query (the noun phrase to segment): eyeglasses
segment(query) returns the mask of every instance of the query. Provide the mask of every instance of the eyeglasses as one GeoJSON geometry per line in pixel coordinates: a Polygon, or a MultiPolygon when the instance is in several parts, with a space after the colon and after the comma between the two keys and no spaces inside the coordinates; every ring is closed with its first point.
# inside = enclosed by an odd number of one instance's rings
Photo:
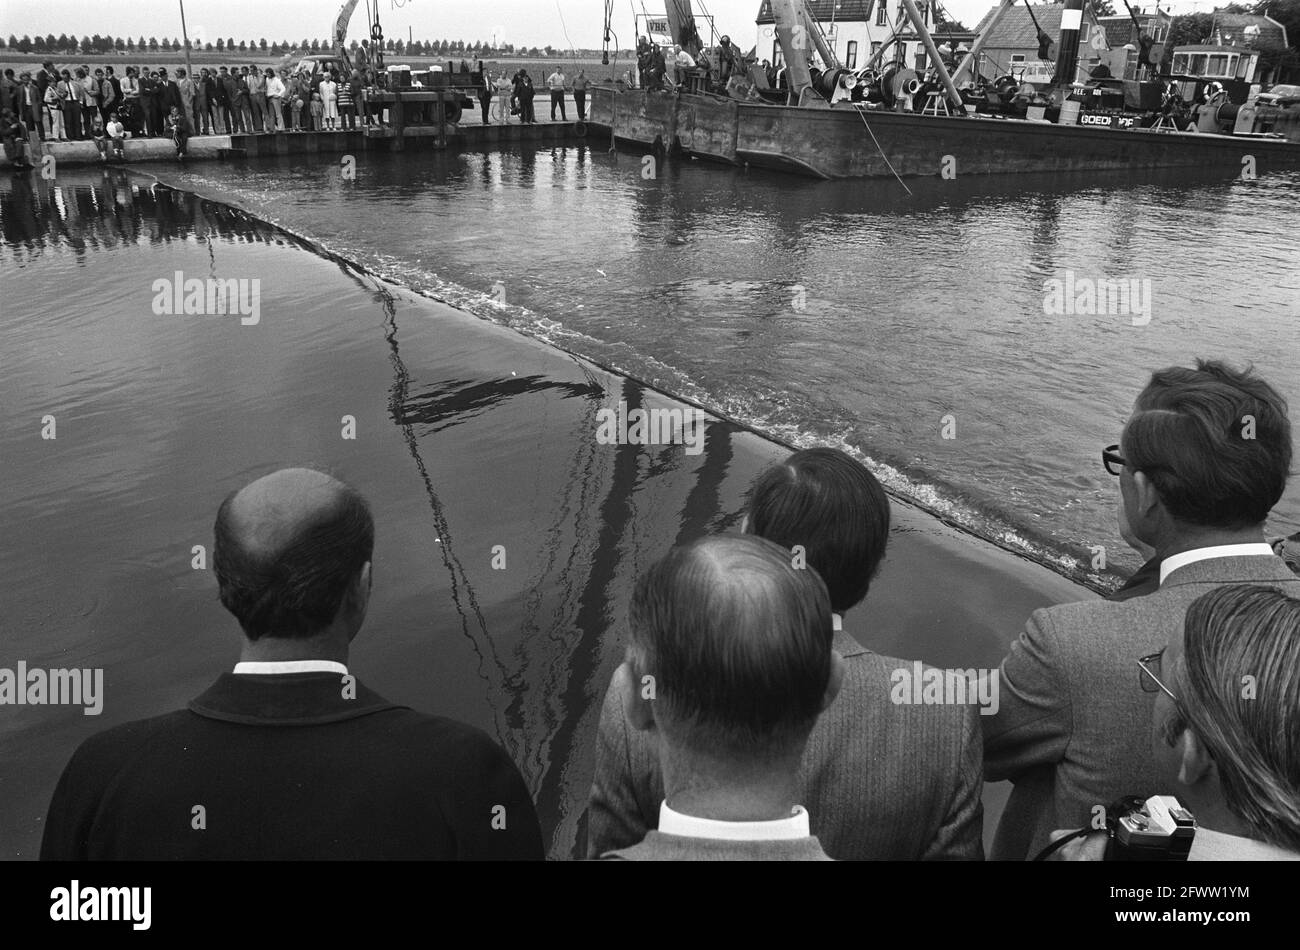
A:
{"type": "Polygon", "coordinates": [[[1162,691],[1176,703],[1178,702],[1177,698],[1160,679],[1163,649],[1158,652],[1136,659],[1140,669],[1139,682],[1142,691],[1152,693],[1162,691]]]}
{"type": "Polygon", "coordinates": [[[1121,475],[1124,467],[1128,464],[1125,459],[1119,454],[1120,444],[1112,444],[1104,449],[1102,453],[1103,464],[1107,472],[1112,475],[1117,476],[1121,475]]]}

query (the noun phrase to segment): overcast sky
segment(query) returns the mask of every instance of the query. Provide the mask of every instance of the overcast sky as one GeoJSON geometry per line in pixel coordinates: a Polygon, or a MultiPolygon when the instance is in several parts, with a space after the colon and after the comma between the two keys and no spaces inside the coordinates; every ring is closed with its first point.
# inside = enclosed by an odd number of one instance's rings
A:
{"type": "MultiPolygon", "coordinates": [[[[416,39],[455,39],[509,42],[516,45],[599,48],[604,6],[602,0],[377,0],[386,36],[407,36],[410,27],[416,39]]],[[[180,37],[181,29],[178,0],[0,0],[0,35],[65,33],[180,37]]],[[[328,37],[341,0],[185,0],[186,21],[191,37],[282,40],[328,37]]],[[[718,31],[729,33],[749,47],[755,40],[754,20],[761,0],[696,0],[695,11],[713,13],[718,31]]],[[[615,0],[613,28],[624,48],[633,44],[633,11],[663,12],[663,0],[615,0]]],[[[995,0],[941,0],[951,15],[973,27],[995,0]]],[[[1162,2],[1160,7],[1178,12],[1214,9],[1213,0],[1185,0],[1173,3],[1162,2]]],[[[365,0],[361,0],[352,21],[351,38],[365,37],[365,0]]]]}

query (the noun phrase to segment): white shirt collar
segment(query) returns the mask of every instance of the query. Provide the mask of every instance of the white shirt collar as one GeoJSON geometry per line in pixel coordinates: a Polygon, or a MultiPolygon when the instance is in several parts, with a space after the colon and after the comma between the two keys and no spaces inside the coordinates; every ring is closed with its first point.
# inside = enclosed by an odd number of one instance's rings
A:
{"type": "Polygon", "coordinates": [[[348,676],[347,665],[333,661],[317,660],[294,660],[292,661],[244,661],[236,664],[232,672],[237,675],[274,675],[319,672],[330,672],[348,676]]]}
{"type": "Polygon", "coordinates": [[[833,631],[838,632],[842,631],[843,627],[843,619],[841,615],[837,613],[832,613],[833,631]]]}
{"type": "Polygon", "coordinates": [[[1222,545],[1193,549],[1165,558],[1160,565],[1160,581],[1162,585],[1168,576],[1177,569],[1199,561],[1215,558],[1251,556],[1270,556],[1275,553],[1267,543],[1255,542],[1238,544],[1222,545]]]}
{"type": "Polygon", "coordinates": [[[723,821],[690,816],[674,811],[663,801],[660,808],[658,829],[661,833],[696,838],[720,839],[738,841],[783,840],[810,837],[809,813],[801,806],[795,806],[789,818],[764,821],[723,821]]]}

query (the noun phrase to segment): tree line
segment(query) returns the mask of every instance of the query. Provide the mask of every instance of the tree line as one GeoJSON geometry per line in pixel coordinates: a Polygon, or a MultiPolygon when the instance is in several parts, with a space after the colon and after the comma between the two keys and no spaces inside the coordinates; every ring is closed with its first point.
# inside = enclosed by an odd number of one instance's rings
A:
{"type": "MultiPolygon", "coordinates": [[[[68,34],[18,37],[11,34],[3,45],[6,49],[21,53],[84,54],[180,52],[186,47],[179,38],[128,38],[96,35],[77,38],[68,34]]],[[[574,52],[583,55],[599,55],[599,50],[560,50],[549,45],[542,47],[517,47],[513,44],[492,45],[484,41],[467,42],[463,40],[410,41],[390,38],[383,43],[386,52],[396,55],[441,55],[471,57],[498,55],[512,55],[542,57],[567,56],[574,52]]],[[[331,52],[334,48],[331,40],[304,39],[299,42],[270,42],[266,39],[236,42],[234,38],[218,38],[210,42],[191,39],[188,45],[192,51],[254,53],[273,55],[331,52]]],[[[348,46],[355,50],[360,44],[354,38],[348,46]]]]}

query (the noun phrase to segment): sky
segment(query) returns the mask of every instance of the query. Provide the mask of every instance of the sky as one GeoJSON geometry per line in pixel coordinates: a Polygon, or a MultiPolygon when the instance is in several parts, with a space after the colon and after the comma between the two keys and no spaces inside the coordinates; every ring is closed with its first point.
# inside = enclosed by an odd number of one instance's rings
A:
{"type": "MultiPolygon", "coordinates": [[[[408,27],[417,39],[480,40],[531,46],[599,48],[601,44],[604,0],[371,0],[377,2],[386,37],[408,36],[408,27]]],[[[179,0],[116,0],[94,3],[84,0],[0,0],[0,35],[91,34],[180,37],[179,0]]],[[[235,37],[236,41],[265,38],[269,41],[327,38],[343,0],[185,0],[185,17],[191,38],[235,37]]],[[[754,22],[761,0],[693,0],[696,13],[712,13],[717,29],[753,46],[756,34],[754,22]]],[[[633,9],[661,14],[664,0],[614,0],[613,29],[625,49],[633,44],[633,9]]],[[[973,28],[995,0],[940,0],[952,16],[973,28]]],[[[1161,8],[1174,12],[1210,11],[1219,4],[1210,0],[1183,0],[1161,3],[1161,8]]],[[[350,38],[363,38],[366,34],[366,0],[361,0],[352,19],[350,38]]]]}

